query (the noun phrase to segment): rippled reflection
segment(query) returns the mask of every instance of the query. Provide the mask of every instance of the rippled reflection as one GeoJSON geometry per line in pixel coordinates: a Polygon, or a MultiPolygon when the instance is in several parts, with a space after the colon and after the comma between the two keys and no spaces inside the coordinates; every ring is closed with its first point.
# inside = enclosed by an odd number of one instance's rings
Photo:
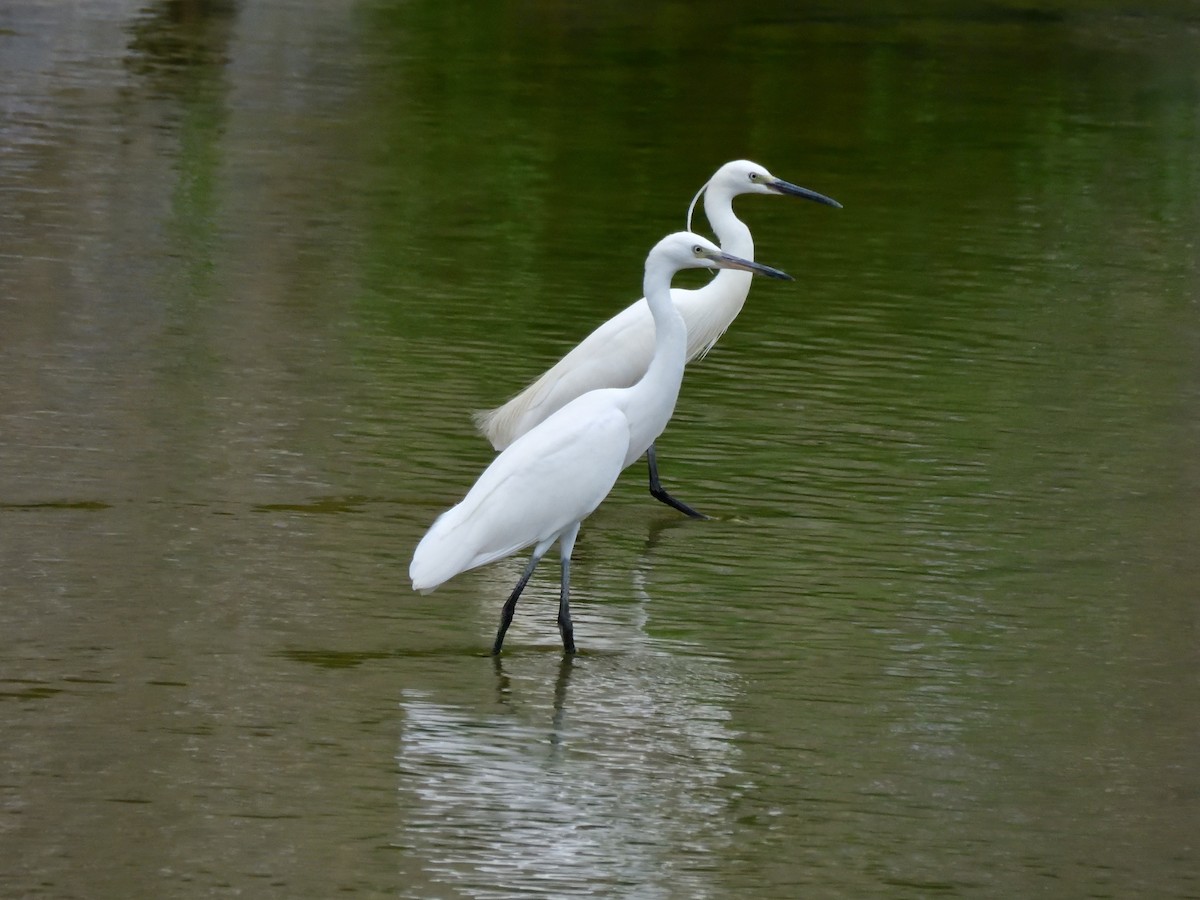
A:
{"type": "Polygon", "coordinates": [[[422,874],[408,896],[426,896],[427,885],[448,884],[474,897],[501,897],[529,891],[556,896],[582,896],[637,887],[643,896],[711,896],[711,869],[730,832],[726,814],[737,756],[727,708],[737,697],[736,680],[724,667],[710,660],[678,655],[647,641],[630,651],[555,660],[543,655],[496,659],[496,700],[491,706],[446,703],[427,693],[409,693],[403,700],[404,726],[398,759],[404,827],[398,844],[419,863],[422,874]]]}
{"type": "Polygon", "coordinates": [[[398,844],[411,862],[412,897],[449,885],[472,897],[498,897],[527,892],[579,897],[634,888],[643,896],[713,896],[713,863],[730,840],[729,805],[737,795],[737,731],[730,726],[730,707],[739,700],[739,679],[719,660],[695,655],[695,647],[651,637],[646,631],[652,599],[644,588],[653,571],[657,537],[652,533],[628,572],[598,572],[601,582],[626,584],[635,598],[633,603],[576,601],[576,634],[584,653],[566,658],[558,652],[550,584],[545,598],[526,598],[547,620],[526,625],[521,639],[550,647],[549,653],[513,642],[503,656],[471,664],[492,666],[495,695],[487,705],[477,697],[456,702],[427,690],[406,692],[401,704],[405,718],[398,758],[404,827],[398,844]]]}

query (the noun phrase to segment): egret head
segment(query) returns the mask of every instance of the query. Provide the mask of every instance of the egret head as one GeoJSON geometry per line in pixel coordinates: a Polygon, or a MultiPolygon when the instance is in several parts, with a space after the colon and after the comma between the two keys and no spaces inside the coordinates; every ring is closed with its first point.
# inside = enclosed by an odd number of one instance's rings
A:
{"type": "Polygon", "coordinates": [[[724,190],[732,196],[750,193],[779,194],[799,197],[839,208],[841,204],[826,195],[801,187],[774,176],[764,167],[747,160],[736,160],[727,163],[720,167],[709,182],[709,190],[724,190]]]}
{"type": "Polygon", "coordinates": [[[672,234],[662,239],[651,251],[646,264],[648,270],[655,266],[662,265],[674,271],[686,268],[721,268],[738,269],[782,280],[794,280],[791,276],[780,270],[726,253],[721,248],[702,236],[686,231],[672,234]]]}
{"type": "Polygon", "coordinates": [[[720,194],[729,200],[738,195],[751,193],[793,196],[814,201],[840,209],[842,205],[830,197],[775,177],[764,167],[747,160],[736,160],[723,164],[712,177],[696,194],[689,207],[687,221],[690,229],[693,211],[701,195],[710,192],[715,199],[720,194]]]}

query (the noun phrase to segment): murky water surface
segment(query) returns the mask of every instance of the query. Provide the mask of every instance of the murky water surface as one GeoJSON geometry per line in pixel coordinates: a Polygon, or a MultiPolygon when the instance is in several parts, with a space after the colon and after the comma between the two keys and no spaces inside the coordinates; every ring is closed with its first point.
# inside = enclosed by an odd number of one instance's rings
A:
{"type": "Polygon", "coordinates": [[[105,897],[1200,897],[1200,154],[1200,21],[1189,3],[1134,14],[1123,4],[783,4],[738,13],[721,4],[553,4],[15,1],[0,11],[0,856],[5,897],[105,897]],[[503,399],[638,293],[645,250],[682,223],[691,194],[722,161],[744,156],[844,202],[843,211],[774,197],[741,199],[761,259],[798,275],[796,284],[757,282],[737,324],[689,377],[659,455],[668,484],[715,518],[691,522],[649,499],[636,466],[583,528],[573,571],[578,657],[563,661],[554,624],[556,565],[531,582],[500,660],[485,655],[501,604],[524,564],[515,558],[460,577],[428,597],[408,590],[406,564],[423,529],[462,494],[490,457],[468,414],[503,399]]]}

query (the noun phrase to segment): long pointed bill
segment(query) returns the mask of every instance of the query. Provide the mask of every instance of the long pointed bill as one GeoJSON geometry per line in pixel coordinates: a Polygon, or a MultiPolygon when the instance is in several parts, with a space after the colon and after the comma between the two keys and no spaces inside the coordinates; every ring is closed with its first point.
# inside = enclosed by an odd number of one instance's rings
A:
{"type": "Polygon", "coordinates": [[[842,204],[827,196],[780,179],[776,179],[769,183],[768,187],[777,193],[799,197],[817,202],[837,208],[842,208],[842,204]]]}
{"type": "Polygon", "coordinates": [[[781,270],[725,253],[717,253],[709,257],[718,267],[725,268],[739,269],[777,279],[795,281],[793,277],[781,270]]]}

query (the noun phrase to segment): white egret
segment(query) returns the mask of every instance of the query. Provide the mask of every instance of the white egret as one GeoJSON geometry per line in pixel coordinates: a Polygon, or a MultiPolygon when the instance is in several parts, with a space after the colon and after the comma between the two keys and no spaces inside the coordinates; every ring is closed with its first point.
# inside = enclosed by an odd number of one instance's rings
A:
{"type": "Polygon", "coordinates": [[[569,609],[569,574],[571,554],[581,523],[606,497],[623,469],[640,457],[666,427],[675,406],[686,360],[687,338],[684,322],[671,301],[670,285],[673,274],[684,267],[733,268],[791,280],[786,273],[728,254],[701,236],[681,231],[661,240],[646,258],[643,286],[654,325],[654,351],[643,376],[631,386],[590,391],[574,399],[509,444],[481,475],[462,501],[436,519],[417,547],[409,571],[414,590],[429,591],[459,573],[511,555],[533,544],[531,559],[504,606],[492,653],[499,654],[519,596],[541,558],[557,542],[561,547],[561,587],[558,623],[566,653],[575,652],[569,609]]]}
{"type": "MultiPolygon", "coordinates": [[[[645,297],[605,322],[535,381],[502,406],[475,414],[477,427],[499,451],[572,400],[594,389],[631,386],[646,372],[655,350],[655,325],[645,297]]],[[[749,161],[741,160],[724,163],[693,199],[687,215],[690,230],[693,207],[703,193],[705,213],[724,251],[747,260],[754,259],[754,245],[750,230],[733,212],[732,203],[734,196],[753,193],[797,196],[840,208],[838,201],[773,176],[767,169],[749,161]]],[[[738,315],[747,297],[752,276],[743,271],[725,269],[699,290],[671,289],[672,301],[686,324],[688,362],[707,353],[738,315]]],[[[654,443],[646,448],[651,495],[693,518],[706,517],[668,493],[661,484],[658,473],[654,443]]]]}

